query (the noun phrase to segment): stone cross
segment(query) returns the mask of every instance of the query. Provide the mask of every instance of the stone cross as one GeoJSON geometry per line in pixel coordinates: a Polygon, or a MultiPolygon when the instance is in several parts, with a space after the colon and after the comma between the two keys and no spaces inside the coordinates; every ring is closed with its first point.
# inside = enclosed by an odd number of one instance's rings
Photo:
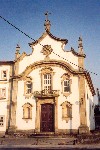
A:
{"type": "Polygon", "coordinates": [[[48,15],[50,14],[52,14],[47,11],[45,14],[46,18],[46,22],[48,19],[48,15]]]}

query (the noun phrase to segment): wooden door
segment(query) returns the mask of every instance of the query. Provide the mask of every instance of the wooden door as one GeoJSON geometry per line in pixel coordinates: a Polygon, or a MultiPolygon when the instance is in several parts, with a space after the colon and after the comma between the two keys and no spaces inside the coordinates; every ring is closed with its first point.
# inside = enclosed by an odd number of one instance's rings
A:
{"type": "Polygon", "coordinates": [[[41,126],[41,130],[40,128],[41,132],[54,132],[54,105],[52,104],[42,104],[41,107],[41,124],[40,122],[41,126]]]}

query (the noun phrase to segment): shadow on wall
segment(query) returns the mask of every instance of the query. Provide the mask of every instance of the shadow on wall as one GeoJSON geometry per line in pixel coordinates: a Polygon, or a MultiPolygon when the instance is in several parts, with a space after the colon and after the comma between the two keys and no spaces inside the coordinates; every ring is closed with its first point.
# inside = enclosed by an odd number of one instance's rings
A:
{"type": "Polygon", "coordinates": [[[94,101],[91,100],[91,98],[88,98],[89,102],[89,118],[90,122],[89,120],[90,124],[90,130],[95,130],[95,121],[94,112],[95,104],[94,106],[94,101]]]}

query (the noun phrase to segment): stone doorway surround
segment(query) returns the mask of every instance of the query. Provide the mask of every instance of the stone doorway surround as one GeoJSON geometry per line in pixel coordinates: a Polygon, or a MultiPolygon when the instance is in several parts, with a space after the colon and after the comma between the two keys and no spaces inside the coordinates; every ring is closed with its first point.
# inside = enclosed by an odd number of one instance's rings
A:
{"type": "Polygon", "coordinates": [[[35,127],[35,131],[36,133],[40,133],[41,132],[40,128],[41,116],[41,105],[44,104],[48,104],[46,103],[51,104],[55,105],[54,106],[54,133],[57,133],[58,131],[58,97],[39,97],[37,98],[36,99],[36,114],[35,127]]]}

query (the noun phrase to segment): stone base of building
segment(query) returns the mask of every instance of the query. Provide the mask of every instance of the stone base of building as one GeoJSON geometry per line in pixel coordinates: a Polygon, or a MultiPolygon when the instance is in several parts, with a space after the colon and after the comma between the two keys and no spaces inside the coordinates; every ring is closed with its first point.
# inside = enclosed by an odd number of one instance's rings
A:
{"type": "Polygon", "coordinates": [[[67,134],[78,134],[78,129],[58,129],[58,132],[54,132],[57,134],[57,133],[60,134],[64,134],[62,135],[67,134]]]}
{"type": "Polygon", "coordinates": [[[78,129],[58,129],[54,131],[56,132],[36,132],[36,130],[35,129],[25,130],[19,130],[14,127],[13,128],[9,128],[8,133],[8,134],[13,135],[20,135],[18,136],[22,135],[26,135],[25,136],[29,135],[36,136],[57,136],[61,135],[61,136],[74,134],[78,134],[78,129]]]}
{"type": "Polygon", "coordinates": [[[43,136],[48,135],[66,135],[70,134],[68,135],[75,134],[86,134],[90,133],[89,128],[88,126],[82,125],[78,128],[80,129],[58,129],[54,132],[36,132],[36,130],[35,129],[25,130],[20,130],[18,129],[14,126],[13,126],[9,128],[7,133],[11,135],[15,134],[15,135],[19,134],[30,135],[45,135],[43,136]]]}
{"type": "Polygon", "coordinates": [[[85,125],[81,125],[79,128],[79,134],[86,134],[90,133],[89,128],[89,127],[85,125]]]}
{"type": "Polygon", "coordinates": [[[14,126],[10,126],[8,130],[7,131],[8,134],[12,134],[16,132],[16,127],[14,126]]]}
{"type": "Polygon", "coordinates": [[[5,131],[0,131],[0,138],[5,136],[5,131]]]}

